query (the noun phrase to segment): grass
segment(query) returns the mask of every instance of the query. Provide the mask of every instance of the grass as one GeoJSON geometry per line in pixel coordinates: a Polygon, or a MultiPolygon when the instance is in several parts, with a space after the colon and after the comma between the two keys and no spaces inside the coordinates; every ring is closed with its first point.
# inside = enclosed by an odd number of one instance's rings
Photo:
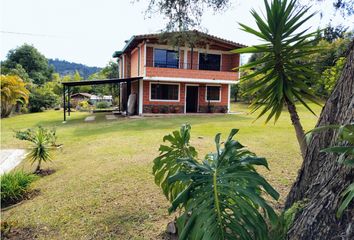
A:
{"type": "MultiPolygon", "coordinates": [[[[41,125],[45,127],[57,127],[58,143],[63,143],[63,148],[55,153],[52,163],[44,164],[43,168],[50,167],[55,169],[56,173],[33,182],[33,187],[41,190],[41,195],[3,213],[3,218],[17,221],[20,227],[33,229],[37,234],[39,239],[160,239],[168,223],[173,217],[167,214],[168,203],[159,189],[154,183],[151,169],[153,160],[162,141],[162,137],[173,130],[179,129],[180,125],[187,122],[192,125],[192,142],[201,156],[214,150],[214,135],[220,131],[225,139],[231,128],[240,128],[238,139],[252,151],[268,159],[271,171],[260,170],[282,196],[278,204],[282,204],[296,176],[301,163],[299,147],[287,112],[283,113],[276,125],[270,124],[265,125],[262,119],[254,122],[256,115],[241,114],[237,115],[191,116],[132,119],[120,119],[116,121],[106,121],[103,113],[97,113],[96,121],[88,123],[82,121],[89,113],[74,112],[66,124],[62,124],[62,111],[49,111],[42,113],[19,115],[2,121],[1,143],[3,148],[23,148],[27,146],[26,142],[15,139],[13,131],[41,125]]],[[[304,128],[308,130],[314,127],[318,119],[299,105],[299,112],[304,128]]],[[[238,111],[247,112],[246,105],[239,104],[231,106],[238,111]]],[[[18,168],[30,171],[32,167],[25,161],[18,168]]],[[[318,114],[321,107],[312,106],[318,114]]]]}

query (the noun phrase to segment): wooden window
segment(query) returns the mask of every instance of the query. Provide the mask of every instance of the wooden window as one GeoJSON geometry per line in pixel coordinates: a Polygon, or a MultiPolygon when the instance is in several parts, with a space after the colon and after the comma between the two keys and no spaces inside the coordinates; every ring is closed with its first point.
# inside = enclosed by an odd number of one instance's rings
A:
{"type": "Polygon", "coordinates": [[[208,54],[200,53],[199,56],[199,70],[207,70],[220,71],[221,57],[221,55],[215,54],[208,54]]]}
{"type": "Polygon", "coordinates": [[[151,83],[150,93],[151,99],[152,100],[165,100],[178,101],[179,99],[179,85],[177,84],[165,84],[151,83]]]}
{"type": "Polygon", "coordinates": [[[219,86],[207,86],[206,89],[207,93],[206,94],[206,101],[221,101],[221,87],[219,86]]]}

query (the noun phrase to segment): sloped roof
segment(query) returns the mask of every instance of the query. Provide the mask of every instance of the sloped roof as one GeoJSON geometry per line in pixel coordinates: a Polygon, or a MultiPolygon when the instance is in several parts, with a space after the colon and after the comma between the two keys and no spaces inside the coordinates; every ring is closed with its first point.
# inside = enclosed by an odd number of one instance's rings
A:
{"type": "MultiPolygon", "coordinates": [[[[122,50],[114,52],[113,57],[119,57],[120,55],[133,49],[141,42],[148,39],[158,39],[162,37],[164,33],[155,33],[151,34],[133,35],[127,42],[126,40],[126,44],[122,50]]],[[[186,31],[187,34],[193,34],[198,35],[203,38],[211,40],[219,43],[224,44],[230,47],[230,49],[247,47],[247,46],[233,41],[218,37],[214,35],[209,34],[195,30],[191,30],[193,31],[186,31]]],[[[179,32],[172,32],[170,33],[166,33],[169,34],[175,34],[179,32]]]]}

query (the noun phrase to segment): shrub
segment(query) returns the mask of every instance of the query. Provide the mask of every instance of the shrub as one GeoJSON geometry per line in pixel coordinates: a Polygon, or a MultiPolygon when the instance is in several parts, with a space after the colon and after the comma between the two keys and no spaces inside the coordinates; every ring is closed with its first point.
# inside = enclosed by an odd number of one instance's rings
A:
{"type": "Polygon", "coordinates": [[[197,158],[197,152],[189,143],[191,126],[183,125],[180,130],[166,136],[162,139],[170,144],[160,146],[160,154],[154,161],[153,172],[156,184],[161,187],[167,199],[171,202],[170,213],[176,212],[178,208],[183,211],[177,219],[177,227],[180,239],[269,239],[269,229],[268,222],[275,226],[279,219],[273,209],[263,197],[267,194],[274,199],[278,199],[279,195],[272,187],[255,169],[256,164],[268,168],[266,159],[258,157],[253,153],[245,149],[243,145],[232,139],[239,130],[233,129],[222,147],[220,141],[220,133],[215,136],[216,152],[207,154],[201,163],[197,158]]]}
{"type": "Polygon", "coordinates": [[[1,184],[1,204],[5,204],[5,205],[9,204],[14,203],[24,198],[24,197],[28,191],[31,183],[36,179],[36,175],[26,173],[22,171],[15,171],[17,172],[12,172],[3,174],[0,178],[1,184]]]}
{"type": "Polygon", "coordinates": [[[8,117],[11,113],[13,108],[18,102],[23,103],[27,103],[28,99],[29,92],[26,88],[26,84],[24,83],[22,79],[17,76],[13,75],[10,76],[0,75],[1,89],[1,117],[8,117]]]}
{"type": "Polygon", "coordinates": [[[80,103],[79,101],[79,106],[81,110],[88,110],[90,106],[91,105],[87,102],[89,101],[81,101],[80,103]]]}
{"type": "Polygon", "coordinates": [[[59,103],[59,96],[54,93],[50,88],[42,87],[38,88],[32,88],[31,91],[29,98],[29,111],[32,112],[40,112],[46,109],[56,107],[59,103]]]}
{"type": "Polygon", "coordinates": [[[100,109],[104,109],[109,107],[109,104],[105,101],[100,101],[102,102],[98,102],[96,105],[97,108],[100,109]]]}
{"type": "Polygon", "coordinates": [[[43,128],[43,127],[39,126],[36,130],[28,129],[24,131],[16,131],[16,138],[22,140],[26,140],[32,143],[32,146],[28,149],[30,150],[26,157],[29,160],[33,163],[37,162],[37,166],[35,172],[36,173],[40,173],[41,169],[41,163],[46,162],[51,160],[51,150],[58,145],[56,145],[56,140],[57,138],[55,129],[51,130],[43,128]]]}

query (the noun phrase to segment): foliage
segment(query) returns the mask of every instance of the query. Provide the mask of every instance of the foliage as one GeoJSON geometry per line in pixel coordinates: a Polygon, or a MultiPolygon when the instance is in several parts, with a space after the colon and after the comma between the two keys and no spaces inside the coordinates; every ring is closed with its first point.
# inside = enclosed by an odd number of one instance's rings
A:
{"type": "Polygon", "coordinates": [[[90,107],[90,103],[89,105],[88,101],[83,101],[79,102],[79,105],[80,109],[84,110],[88,110],[90,107]]]}
{"type": "Polygon", "coordinates": [[[306,206],[307,202],[305,199],[304,201],[300,201],[295,203],[289,208],[282,212],[279,217],[279,220],[276,225],[271,228],[270,235],[270,239],[275,240],[282,240],[286,239],[286,235],[289,229],[290,229],[294,222],[296,214],[299,212],[306,206]]]}
{"type": "Polygon", "coordinates": [[[52,108],[56,107],[59,103],[60,99],[59,95],[55,94],[52,87],[48,84],[43,85],[45,86],[39,87],[32,87],[31,92],[29,96],[29,111],[32,112],[40,112],[44,110],[45,109],[52,108]]]}
{"type": "Polygon", "coordinates": [[[148,14],[153,15],[157,13],[163,14],[168,21],[166,28],[167,31],[182,31],[191,29],[199,27],[201,22],[201,18],[206,7],[213,8],[214,11],[221,11],[228,7],[230,0],[197,0],[191,1],[169,0],[150,0],[150,2],[147,11],[148,14]]]}
{"type": "Polygon", "coordinates": [[[16,172],[4,173],[4,174],[0,176],[1,190],[1,204],[7,204],[15,202],[21,200],[28,191],[31,183],[36,179],[36,175],[26,173],[22,171],[14,171],[16,172]]]}
{"type": "Polygon", "coordinates": [[[330,24],[328,24],[324,30],[323,33],[323,37],[326,41],[331,42],[332,42],[337,39],[346,37],[345,36],[345,34],[348,29],[348,27],[346,27],[340,24],[341,25],[335,26],[335,27],[330,24]]]}
{"type": "Polygon", "coordinates": [[[295,7],[296,1],[278,0],[273,0],[270,5],[265,0],[266,12],[266,18],[264,21],[259,14],[253,10],[251,12],[257,24],[259,31],[253,29],[241,23],[242,30],[258,37],[265,41],[265,44],[258,45],[234,50],[235,53],[262,53],[265,55],[260,59],[240,67],[242,69],[250,69],[262,64],[264,66],[257,70],[252,74],[246,75],[242,77],[241,81],[246,81],[262,74],[262,78],[251,85],[248,91],[252,93],[262,90],[253,102],[253,112],[263,107],[259,117],[270,111],[266,121],[268,121],[275,116],[275,122],[279,117],[285,103],[290,103],[294,104],[296,100],[300,101],[309,111],[313,112],[305,101],[308,100],[317,103],[312,92],[304,82],[307,78],[312,77],[314,73],[311,68],[311,64],[305,65],[299,64],[296,60],[308,55],[320,51],[312,45],[317,39],[307,40],[311,37],[315,37],[315,33],[305,33],[306,31],[295,33],[303,24],[311,18],[314,14],[306,15],[310,7],[303,7],[297,11],[295,7]]]}
{"type": "Polygon", "coordinates": [[[80,64],[63,60],[55,59],[48,59],[48,63],[54,67],[55,71],[61,75],[62,76],[75,74],[75,72],[78,72],[85,79],[86,79],[92,74],[97,72],[101,70],[101,68],[97,67],[90,67],[83,64],[80,64]]]}
{"type": "Polygon", "coordinates": [[[177,220],[179,239],[268,239],[268,231],[267,220],[275,224],[278,218],[272,207],[268,205],[262,194],[268,194],[274,199],[278,199],[279,195],[263,177],[257,173],[255,166],[259,165],[268,168],[266,159],[258,157],[246,149],[237,141],[233,140],[234,135],[239,131],[233,128],[224,144],[224,149],[220,145],[220,133],[215,136],[216,153],[207,154],[201,163],[196,158],[197,153],[189,143],[191,126],[183,125],[180,130],[165,136],[163,140],[169,142],[170,146],[160,145],[160,155],[154,161],[153,171],[156,184],[161,187],[166,197],[170,200],[172,205],[169,209],[170,214],[180,208],[184,210],[177,220]],[[261,209],[264,215],[260,214],[261,209]]]}
{"type": "Polygon", "coordinates": [[[109,107],[109,106],[108,102],[104,101],[101,101],[96,103],[96,107],[99,109],[104,109],[109,107]]]}
{"type": "Polygon", "coordinates": [[[37,161],[37,165],[35,173],[40,172],[42,162],[46,162],[52,160],[51,151],[56,145],[56,140],[57,138],[55,129],[51,130],[44,128],[40,126],[36,129],[28,129],[24,131],[20,131],[16,132],[16,138],[21,140],[25,140],[31,142],[31,146],[29,148],[29,152],[26,156],[26,160],[27,159],[33,164],[37,161]]]}
{"type": "Polygon", "coordinates": [[[15,69],[19,63],[27,73],[30,79],[32,79],[34,84],[41,85],[50,80],[51,75],[53,70],[48,64],[48,62],[44,55],[41,54],[36,48],[32,46],[27,44],[23,44],[22,46],[16,48],[9,51],[7,58],[2,64],[5,68],[10,69],[15,69]]]}
{"type": "Polygon", "coordinates": [[[328,98],[333,89],[342,72],[342,70],[345,64],[346,59],[344,57],[340,57],[336,62],[334,66],[330,67],[323,71],[321,75],[319,80],[315,86],[315,91],[318,95],[328,98]]]}
{"type": "MultiPolygon", "coordinates": [[[[15,131],[15,137],[20,140],[24,140],[32,142],[35,142],[36,134],[37,134],[35,129],[25,129],[27,130],[19,131],[15,131]]],[[[56,143],[57,139],[56,130],[55,128],[50,129],[44,128],[41,126],[40,126],[37,128],[42,130],[45,135],[46,135],[49,140],[49,142],[52,146],[56,146],[57,145],[56,143]]]]}
{"type": "Polygon", "coordinates": [[[10,115],[12,111],[14,105],[19,102],[23,104],[27,103],[28,102],[28,98],[29,92],[26,88],[26,84],[22,81],[22,79],[17,76],[13,75],[2,75],[0,76],[1,84],[1,118],[6,117],[10,115]]]}
{"type": "MultiPolygon", "coordinates": [[[[321,150],[321,152],[332,153],[339,154],[338,162],[354,169],[354,122],[349,124],[341,125],[331,125],[319,127],[316,128],[307,133],[307,140],[308,142],[313,133],[319,132],[330,129],[338,130],[337,137],[337,141],[344,143],[349,143],[344,146],[342,145],[334,146],[326,148],[321,150]]],[[[337,217],[340,217],[353,199],[354,199],[354,182],[352,182],[341,195],[345,198],[341,204],[338,209],[337,213],[337,217]]]]}

